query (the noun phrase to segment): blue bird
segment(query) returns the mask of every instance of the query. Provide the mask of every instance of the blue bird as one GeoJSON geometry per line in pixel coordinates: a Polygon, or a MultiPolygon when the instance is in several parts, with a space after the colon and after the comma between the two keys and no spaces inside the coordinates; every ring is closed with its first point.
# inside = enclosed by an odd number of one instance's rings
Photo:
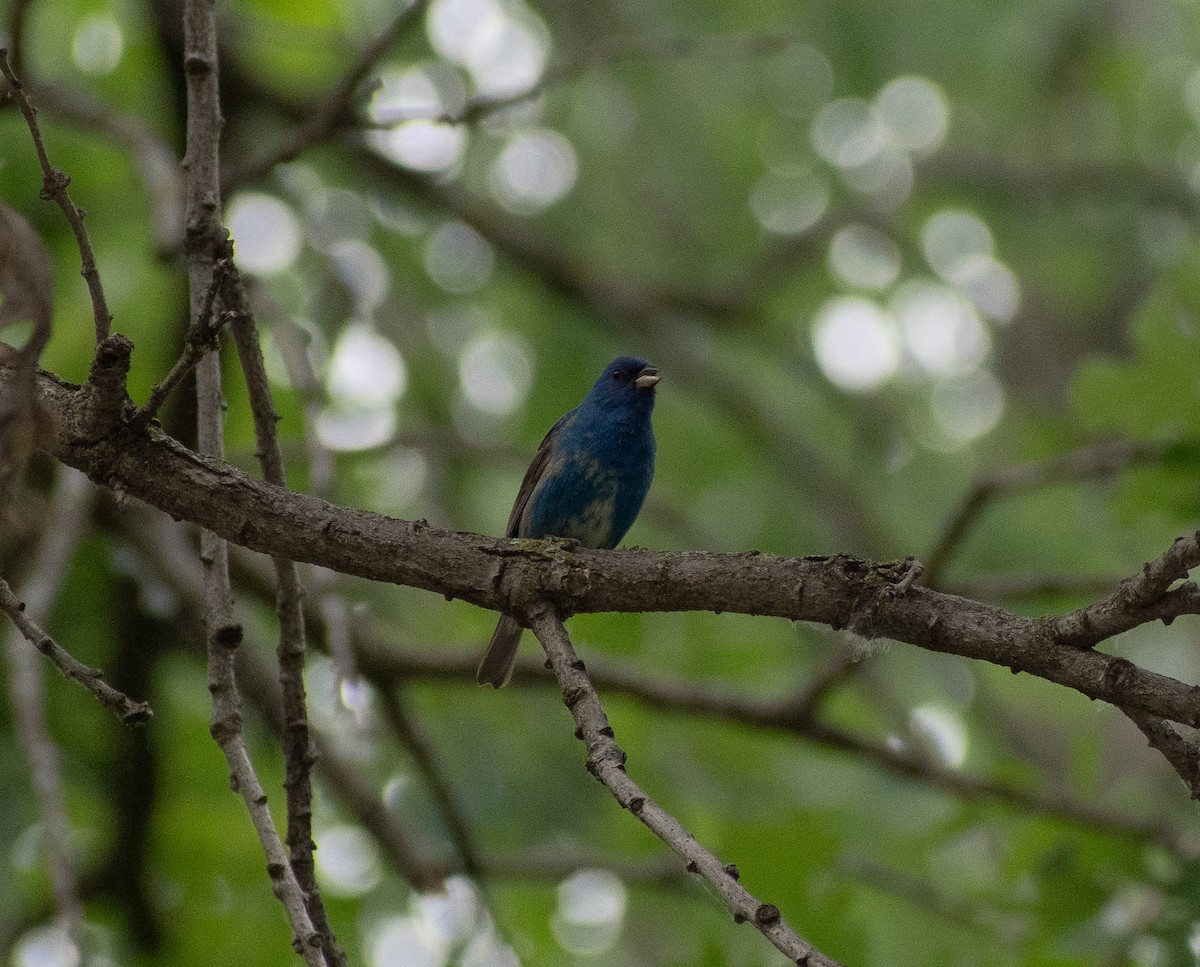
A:
{"type": "MultiPolygon", "coordinates": [[[[656,448],[651,422],[656,386],[661,378],[656,368],[642,358],[620,357],[608,365],[581,404],[558,420],[546,435],[526,473],[510,515],[504,536],[511,538],[539,538],[553,536],[578,541],[583,547],[611,549],[616,546],[636,519],[651,484],[656,448]]],[[[501,617],[477,669],[477,682],[499,688],[510,680],[523,628],[515,618],[501,617]]]]}

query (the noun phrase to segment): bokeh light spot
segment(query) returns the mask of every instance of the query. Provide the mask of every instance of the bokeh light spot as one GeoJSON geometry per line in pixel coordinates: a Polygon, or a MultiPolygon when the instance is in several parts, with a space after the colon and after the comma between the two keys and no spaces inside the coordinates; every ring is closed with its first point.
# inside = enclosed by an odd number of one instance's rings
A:
{"type": "Polygon", "coordinates": [[[914,182],[913,164],[907,154],[887,146],[860,165],[846,168],[841,172],[842,181],[858,194],[869,197],[874,208],[883,211],[894,210],[906,201],[911,193],[914,182]]]}
{"type": "Polygon", "coordinates": [[[526,345],[513,336],[499,333],[485,333],[473,339],[464,347],[459,363],[460,386],[468,402],[478,410],[496,416],[507,416],[522,405],[527,397],[532,379],[532,354],[526,345]]]}
{"type": "Polygon", "coordinates": [[[115,19],[105,14],[91,14],[82,20],[75,32],[72,43],[72,56],[79,71],[92,76],[102,76],[112,73],[119,65],[123,55],[124,45],[123,32],[115,19]]]}
{"type": "Polygon", "coordinates": [[[406,167],[430,173],[445,171],[459,162],[466,148],[468,138],[466,128],[441,122],[437,119],[447,115],[456,115],[465,103],[466,94],[461,80],[452,69],[437,65],[419,65],[404,71],[385,71],[369,107],[372,120],[381,125],[395,125],[389,129],[373,132],[371,141],[384,156],[406,167]]]}
{"type": "Polygon", "coordinates": [[[993,237],[987,225],[973,213],[957,209],[943,209],[930,217],[922,229],[921,240],[923,251],[930,266],[941,276],[949,281],[955,281],[955,274],[962,264],[972,258],[991,255],[993,250],[993,237]]]}
{"type": "Polygon", "coordinates": [[[857,297],[837,297],[827,301],[817,314],[812,331],[812,341],[818,363],[829,379],[842,388],[854,391],[865,391],[879,387],[897,371],[900,357],[895,321],[872,301],[857,297]]]}
{"type": "Polygon", "coordinates": [[[752,188],[749,199],[750,208],[756,219],[766,231],[779,235],[801,234],[816,225],[826,212],[829,202],[829,188],[825,181],[808,168],[774,170],[767,174],[752,188]]]}
{"type": "Polygon", "coordinates": [[[12,967],[79,967],[82,961],[79,950],[72,941],[63,925],[57,923],[35,927],[22,935],[15,945],[12,954],[12,967]]]}
{"type": "Polygon", "coordinates": [[[621,880],[613,872],[602,870],[580,870],[561,882],[558,891],[558,904],[551,920],[553,932],[560,945],[572,953],[595,955],[608,950],[615,943],[623,921],[627,902],[627,892],[621,880]]]}
{"type": "Polygon", "coordinates": [[[943,143],[949,124],[949,110],[947,98],[939,86],[924,77],[909,76],[894,79],[884,86],[875,98],[875,108],[879,117],[897,144],[906,150],[926,155],[936,150],[943,143]]]}
{"type": "Polygon", "coordinates": [[[1009,322],[1015,317],[1020,303],[1020,286],[1014,274],[1007,266],[990,256],[979,256],[962,261],[955,269],[954,280],[959,289],[972,300],[981,311],[997,322],[1009,322]]]}
{"type": "Polygon", "coordinates": [[[490,181],[493,193],[502,205],[519,214],[534,214],[563,198],[574,186],[577,176],[576,154],[570,142],[555,130],[536,129],[521,132],[513,136],[491,166],[490,181]]]}
{"type": "Polygon", "coordinates": [[[433,232],[426,245],[424,264],[431,279],[443,290],[456,294],[466,294],[477,290],[487,283],[494,266],[494,254],[489,243],[472,228],[462,222],[452,221],[443,223],[433,232]]]}
{"type": "Polygon", "coordinates": [[[346,239],[335,243],[330,247],[329,255],[339,278],[354,297],[357,315],[369,317],[381,306],[390,284],[390,275],[386,263],[377,251],[369,245],[357,239],[346,239]]]}
{"type": "Polygon", "coordinates": [[[884,289],[894,283],[900,273],[901,259],[899,248],[891,238],[879,230],[860,224],[853,224],[840,229],[835,235],[830,246],[829,256],[831,268],[836,276],[848,285],[869,289],[884,289]]]}
{"type": "Polygon", "coordinates": [[[335,344],[329,366],[327,389],[335,404],[344,407],[366,409],[390,407],[403,395],[407,381],[406,367],[402,356],[392,343],[378,334],[369,324],[355,323],[346,328],[335,344]]]}
{"type": "Polygon", "coordinates": [[[820,105],[824,104],[832,96],[834,76],[832,67],[827,57],[814,47],[804,44],[795,44],[777,54],[768,62],[765,74],[766,89],[780,113],[793,118],[806,118],[820,105]]]}
{"type": "Polygon", "coordinates": [[[497,0],[433,0],[426,16],[427,32],[432,46],[440,55],[465,67],[480,93],[491,96],[523,92],[533,87],[541,78],[548,60],[550,43],[549,32],[543,21],[519,0],[503,4],[497,0]]]}
{"type": "Polygon", "coordinates": [[[252,192],[245,192],[234,196],[230,203],[227,218],[227,225],[234,240],[237,263],[240,269],[261,276],[277,275],[290,269],[301,251],[302,237],[298,220],[290,207],[274,196],[252,192]]]}
{"type": "Polygon", "coordinates": [[[934,754],[944,765],[954,768],[961,767],[966,759],[968,746],[966,731],[958,716],[941,707],[928,705],[915,708],[910,712],[910,727],[926,749],[934,754]]]}
{"type": "Polygon", "coordinates": [[[990,431],[1000,421],[1005,405],[1004,390],[994,376],[983,370],[974,370],[967,373],[947,377],[934,385],[930,406],[935,425],[951,447],[962,446],[990,431]]]}
{"type": "Polygon", "coordinates": [[[990,349],[990,337],[974,305],[957,291],[941,283],[925,279],[906,281],[894,294],[889,303],[889,309],[899,324],[906,349],[922,370],[930,374],[939,375],[979,367],[990,349]]]}
{"type": "Polygon", "coordinates": [[[864,100],[857,98],[841,98],[828,103],[813,121],[810,134],[814,148],[823,159],[838,168],[854,168],[865,164],[882,151],[887,143],[887,134],[874,108],[864,100]]]}
{"type": "Polygon", "coordinates": [[[374,842],[364,830],[355,826],[341,825],[323,831],[318,837],[318,849],[315,853],[317,871],[326,890],[339,896],[360,896],[370,891],[379,881],[381,874],[378,852],[374,842]]]}

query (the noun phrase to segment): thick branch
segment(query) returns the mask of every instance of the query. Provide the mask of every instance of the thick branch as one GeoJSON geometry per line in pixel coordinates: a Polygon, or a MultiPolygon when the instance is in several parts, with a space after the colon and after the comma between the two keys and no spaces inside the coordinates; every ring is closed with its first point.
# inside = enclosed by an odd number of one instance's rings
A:
{"type": "MultiPolygon", "coordinates": [[[[851,630],[867,638],[884,637],[1027,672],[1109,702],[1193,726],[1200,726],[1200,689],[1138,667],[1125,660],[1078,647],[1076,638],[1061,638],[1072,617],[1033,620],[990,605],[916,586],[903,595],[892,594],[895,570],[846,556],[791,558],[760,554],[664,553],[641,550],[593,551],[530,541],[510,541],[436,529],[425,524],[342,507],[258,481],[219,460],[200,456],[155,430],[92,441],[79,431],[87,403],[77,389],[44,374],[39,381],[40,400],[57,418],[55,455],[104,485],[121,489],[178,518],[190,520],[246,548],[371,579],[424,589],[516,615],[534,599],[545,596],[567,612],[725,611],[814,622],[851,630]]],[[[1175,590],[1155,604],[1138,608],[1114,600],[1105,606],[1104,629],[1109,636],[1145,623],[1200,612],[1200,596],[1175,590]]]]}

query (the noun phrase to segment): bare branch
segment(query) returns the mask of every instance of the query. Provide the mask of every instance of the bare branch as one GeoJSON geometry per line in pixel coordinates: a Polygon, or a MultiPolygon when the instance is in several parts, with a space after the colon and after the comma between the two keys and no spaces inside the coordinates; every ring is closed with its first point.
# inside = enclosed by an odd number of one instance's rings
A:
{"type": "Polygon", "coordinates": [[[125,725],[141,725],[154,715],[149,703],[134,701],[105,681],[103,671],[80,662],[25,614],[25,609],[6,581],[0,578],[0,607],[10,618],[25,638],[56,665],[66,678],[77,682],[94,694],[102,706],[113,711],[125,725]]]}
{"type": "Polygon", "coordinates": [[[92,302],[97,345],[110,334],[112,318],[108,308],[92,248],[84,222],[85,212],[74,204],[68,192],[69,176],[51,164],[37,123],[35,110],[24,93],[22,86],[9,64],[6,50],[0,47],[0,72],[9,83],[7,95],[14,100],[26,120],[43,172],[42,198],[55,201],[62,210],[75,236],[81,257],[81,272],[87,284],[92,302]]]}
{"type": "Polygon", "coordinates": [[[358,89],[378,61],[398,39],[417,23],[427,7],[429,0],[409,0],[408,4],[395,15],[392,20],[360,53],[352,65],[324,98],[306,113],[306,119],[286,136],[282,143],[266,154],[239,167],[228,169],[223,178],[223,190],[226,194],[235,186],[257,180],[282,163],[292,160],[310,148],[326,141],[342,126],[352,120],[353,101],[358,89]]]}
{"type": "MultiPolygon", "coordinates": [[[[320,934],[326,962],[335,967],[344,967],[346,959],[332,931],[315,876],[311,817],[312,811],[311,768],[315,757],[310,735],[303,674],[307,644],[299,580],[294,562],[278,555],[272,557],[276,583],[276,612],[279,619],[278,660],[283,709],[283,743],[286,769],[285,784],[287,803],[287,843],[293,869],[304,894],[310,917],[320,934]]],[[[222,302],[227,309],[251,404],[259,460],[265,480],[280,487],[286,486],[284,465],[275,426],[278,421],[261,351],[257,329],[239,273],[231,264],[223,275],[222,302]]]]}
{"type": "Polygon", "coordinates": [[[182,354],[162,381],[153,387],[146,402],[131,419],[131,427],[141,429],[149,424],[169,395],[206,354],[217,349],[220,325],[215,308],[215,300],[230,265],[229,258],[223,257],[213,263],[211,275],[198,316],[188,329],[182,354]]]}
{"type": "Polygon", "coordinates": [[[577,735],[587,745],[587,770],[607,787],[617,801],[685,861],[687,870],[705,877],[728,906],[737,922],[751,922],[774,946],[797,963],[816,967],[838,967],[838,963],[804,941],[784,922],[777,907],[760,901],[740,884],[737,866],[722,863],[645,793],[625,771],[626,755],[617,743],[597,695],[559,617],[553,611],[534,606],[527,616],[533,631],[543,645],[561,689],[565,703],[577,723],[577,735]]]}
{"type": "MultiPolygon", "coordinates": [[[[817,622],[872,638],[885,637],[1034,674],[1088,696],[1190,725],[1200,724],[1200,692],[1166,676],[1141,669],[1126,660],[1083,649],[1068,631],[1079,614],[1033,620],[994,606],[916,586],[903,595],[892,594],[894,565],[875,565],[847,556],[788,558],[762,554],[665,553],[636,550],[566,552],[540,541],[515,542],[447,531],[332,504],[257,481],[225,463],[196,454],[154,430],[124,439],[119,449],[89,440],[80,427],[87,406],[79,391],[44,375],[39,380],[41,400],[58,421],[54,455],[110,487],[115,485],[178,518],[190,520],[247,548],[367,578],[420,588],[505,613],[519,612],[531,598],[548,597],[566,611],[726,611],[817,622]]],[[[1200,597],[1184,587],[1146,607],[1133,609],[1119,600],[1106,603],[1105,630],[1113,635],[1141,624],[1200,612],[1200,597]]]]}
{"type": "Polygon", "coordinates": [[[1118,473],[1133,464],[1161,460],[1169,445],[1162,443],[1108,443],[1085,447],[1075,451],[1008,469],[983,477],[974,483],[948,521],[931,551],[925,557],[925,583],[930,587],[939,587],[947,564],[985,508],[996,500],[1016,492],[1049,485],[1087,480],[1118,473]]]}
{"type": "MultiPolygon", "coordinates": [[[[201,559],[204,564],[209,682],[212,704],[211,733],[226,758],[233,788],[242,794],[266,857],[272,888],[286,910],[293,930],[293,944],[309,967],[327,967],[322,938],[309,916],[305,895],[289,860],[267,805],[267,799],[247,751],[242,730],[241,702],[234,677],[234,656],[243,631],[234,619],[227,543],[209,529],[201,534],[201,559]]],[[[186,0],[184,10],[184,64],[187,83],[187,200],[186,239],[192,328],[199,329],[212,286],[216,261],[224,254],[225,234],[219,222],[219,136],[222,122],[219,108],[216,32],[213,0],[186,0]]],[[[197,366],[198,438],[201,453],[223,456],[223,407],[219,354],[207,353],[197,366]]]]}

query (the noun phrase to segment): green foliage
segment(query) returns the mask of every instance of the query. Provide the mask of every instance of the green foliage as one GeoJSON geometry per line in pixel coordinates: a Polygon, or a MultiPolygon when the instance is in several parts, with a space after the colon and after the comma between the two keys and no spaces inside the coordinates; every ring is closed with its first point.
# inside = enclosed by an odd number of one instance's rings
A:
{"type": "MultiPolygon", "coordinates": [[[[616,354],[647,354],[664,372],[655,419],[660,452],[654,490],[628,546],[898,557],[930,554],[973,480],[1114,439],[1160,448],[1127,466],[1004,490],[987,502],[941,567],[941,586],[1030,614],[1059,613],[1094,599],[1200,522],[1200,286],[1196,188],[1200,159],[1200,8],[1162,2],[1128,5],[968,0],[595,4],[531,1],[469,7],[456,37],[489,15],[526,28],[549,63],[540,95],[435,134],[464,138],[463,152],[438,172],[415,173],[368,146],[374,110],[397,83],[436,88],[451,115],[479,90],[483,67],[453,60],[427,18],[385,50],[331,135],[229,195],[225,210],[265,196],[284,206],[285,222],[235,239],[263,336],[290,483],[333,501],[461,530],[499,533],[536,443],[616,354]],[[947,113],[947,133],[921,149],[868,125],[863,165],[832,161],[816,132],[831,104],[865,111],[895,79],[918,77],[947,113]],[[837,298],[878,310],[877,327],[823,356],[820,321],[837,298]],[[837,256],[842,229],[871,229],[895,249],[893,278],[863,278],[876,263],[837,256]],[[935,288],[959,322],[904,319],[901,296],[914,284],[935,288]],[[929,226],[949,210],[984,228],[985,246],[960,234],[939,264],[929,226]],[[543,137],[535,175],[503,188],[511,151],[529,136],[543,137]],[[876,351],[884,368],[857,389],[838,379],[838,362],[859,365],[876,351]],[[253,269],[254,248],[292,241],[296,252],[278,269],[253,269]],[[348,334],[362,330],[370,349],[339,377],[348,334]],[[287,379],[299,344],[317,376],[311,388],[287,379]],[[563,143],[573,172],[560,198],[540,195],[562,171],[563,143]],[[313,447],[323,442],[334,474],[323,484],[313,447]],[[1008,307],[991,302],[1007,278],[1020,296],[1008,307]]],[[[769,619],[697,614],[577,615],[570,623],[638,782],[806,938],[840,962],[868,967],[1192,965],[1200,878],[1192,838],[1120,832],[905,775],[781,722],[768,728],[657,703],[607,683],[603,671],[766,705],[801,693],[844,647],[857,658],[812,714],[878,749],[907,750],[928,768],[1178,831],[1196,819],[1178,778],[1120,713],[1008,670],[769,619]]],[[[136,681],[157,715],[141,734],[124,731],[78,687],[47,672],[47,725],[60,750],[90,929],[115,963],[268,967],[296,962],[256,837],[209,732],[210,705],[195,602],[134,538],[146,519],[101,499],[44,624],[80,659],[136,681]]],[[[551,686],[478,690],[458,671],[415,670],[397,686],[492,874],[477,898],[524,966],[776,965],[781,959],[590,778],[568,714],[551,686]],[[617,910],[586,943],[563,925],[572,869],[614,867],[620,879],[591,898],[617,910]]],[[[14,6],[25,9],[24,70],[49,151],[86,216],[116,328],[135,343],[129,392],[141,404],[185,342],[188,302],[183,254],[156,234],[165,191],[116,122],[134,120],[175,154],[185,133],[176,3],[35,0],[0,8],[5,40],[14,6]]],[[[222,4],[223,157],[231,168],[265,157],[306,121],[396,11],[385,0],[240,0],[222,4]]],[[[391,730],[376,682],[356,705],[320,654],[309,661],[313,721],[330,751],[366,782],[421,858],[457,870],[462,860],[418,754],[391,730]]],[[[479,965],[461,908],[414,887],[376,843],[356,883],[316,857],[332,920],[353,964],[479,965]]],[[[41,366],[74,383],[85,380],[95,334],[77,248],[57,209],[38,200],[42,176],[21,117],[0,110],[0,197],[30,220],[56,258],[54,332],[41,366]]],[[[495,615],[420,592],[304,572],[311,602],[342,601],[350,629],[404,655],[451,660],[484,642],[495,615]]],[[[26,943],[54,918],[30,777],[12,719],[0,722],[0,938],[6,962],[33,967],[26,943]]],[[[1195,682],[1194,621],[1105,643],[1128,660],[1195,682]]],[[[25,577],[56,470],[42,461],[13,511],[4,577],[25,577]]],[[[257,472],[248,398],[230,342],[223,349],[229,461],[257,472]]],[[[284,820],[283,763],[269,719],[247,688],[246,734],[276,818],[284,820]]],[[[274,600],[240,560],[237,593],[249,651],[263,658],[275,647],[274,600]]],[[[319,847],[362,821],[340,787],[318,783],[314,827],[319,847]]],[[[195,420],[186,383],[159,416],[167,431],[190,444],[195,420]]],[[[324,622],[311,621],[316,650],[329,647],[324,622]]]]}

